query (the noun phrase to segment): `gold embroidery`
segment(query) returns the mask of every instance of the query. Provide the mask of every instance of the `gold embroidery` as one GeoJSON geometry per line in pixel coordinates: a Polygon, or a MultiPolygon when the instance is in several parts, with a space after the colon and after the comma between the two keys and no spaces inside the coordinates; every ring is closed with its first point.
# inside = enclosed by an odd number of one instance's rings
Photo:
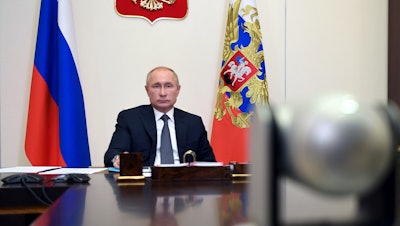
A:
{"type": "MultiPolygon", "coordinates": [[[[163,8],[163,3],[169,4],[170,5],[174,4],[176,0],[140,0],[140,7],[144,8],[151,11],[156,10],[164,9],[163,8]]],[[[137,4],[137,0],[131,0],[136,4],[137,4]]]]}
{"type": "MultiPolygon", "coordinates": [[[[243,17],[247,17],[251,19],[251,21],[246,21],[242,28],[251,37],[251,41],[249,45],[240,49],[240,50],[255,66],[258,70],[258,72],[236,91],[232,91],[229,87],[224,85],[224,80],[220,76],[217,96],[216,107],[214,113],[215,119],[220,120],[228,113],[232,121],[232,124],[240,128],[249,128],[251,123],[251,118],[254,113],[252,112],[247,113],[238,111],[243,102],[243,98],[241,93],[245,87],[249,88],[245,96],[248,97],[251,104],[268,104],[268,94],[266,76],[266,74],[263,80],[259,79],[257,76],[263,75],[260,69],[264,60],[263,50],[259,50],[261,43],[261,36],[260,25],[257,12],[255,7],[249,5],[242,9],[243,17]],[[225,99],[224,96],[227,93],[229,97],[225,99]],[[234,112],[240,112],[236,114],[236,117],[234,112]]],[[[233,51],[230,46],[238,41],[239,37],[238,19],[240,0],[235,2],[233,6],[231,4],[226,29],[225,40],[223,50],[223,61],[226,65],[239,49],[237,45],[233,51]]],[[[223,70],[225,65],[221,66],[223,70]]]]}

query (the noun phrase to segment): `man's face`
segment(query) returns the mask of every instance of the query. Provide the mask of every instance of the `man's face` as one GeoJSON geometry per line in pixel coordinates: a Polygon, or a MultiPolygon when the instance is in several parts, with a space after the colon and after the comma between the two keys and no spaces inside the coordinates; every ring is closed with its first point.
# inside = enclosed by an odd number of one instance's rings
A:
{"type": "Polygon", "coordinates": [[[148,96],[150,100],[151,105],[156,109],[161,112],[165,113],[172,109],[177,99],[178,94],[179,96],[180,86],[176,78],[172,72],[166,69],[161,68],[156,70],[152,72],[149,78],[148,82],[145,87],[148,96]]]}

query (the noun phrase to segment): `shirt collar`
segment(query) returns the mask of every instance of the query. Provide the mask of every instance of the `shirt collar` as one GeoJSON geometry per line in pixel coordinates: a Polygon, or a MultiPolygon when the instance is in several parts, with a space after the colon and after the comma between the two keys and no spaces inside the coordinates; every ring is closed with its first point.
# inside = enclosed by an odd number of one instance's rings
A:
{"type": "MultiPolygon", "coordinates": [[[[153,109],[155,117],[156,122],[158,120],[164,115],[164,113],[159,111],[154,108],[153,109]]],[[[165,114],[168,115],[170,120],[172,120],[173,123],[174,121],[174,108],[171,109],[171,110],[166,113],[165,114]]]]}

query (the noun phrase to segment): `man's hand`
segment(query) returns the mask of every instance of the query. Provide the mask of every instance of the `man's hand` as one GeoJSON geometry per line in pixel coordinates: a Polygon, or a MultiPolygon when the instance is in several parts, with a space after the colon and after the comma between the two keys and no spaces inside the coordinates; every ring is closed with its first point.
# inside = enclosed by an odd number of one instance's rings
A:
{"type": "MultiPolygon", "coordinates": [[[[120,155],[116,155],[113,160],[113,166],[116,168],[120,168],[120,155]]],[[[126,151],[124,152],[122,153],[130,153],[126,151]]]]}
{"type": "Polygon", "coordinates": [[[120,168],[120,156],[118,155],[116,155],[113,160],[113,166],[116,168],[120,168]]]}

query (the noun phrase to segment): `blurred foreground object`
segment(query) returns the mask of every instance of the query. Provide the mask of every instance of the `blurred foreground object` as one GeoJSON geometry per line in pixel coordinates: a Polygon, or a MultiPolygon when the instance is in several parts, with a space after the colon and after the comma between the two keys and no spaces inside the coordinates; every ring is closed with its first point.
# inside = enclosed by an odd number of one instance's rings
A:
{"type": "Polygon", "coordinates": [[[350,95],[328,96],[308,105],[304,104],[297,107],[282,106],[272,110],[278,127],[283,157],[284,171],[288,175],[320,191],[336,194],[358,194],[368,191],[380,181],[387,171],[394,156],[399,137],[397,133],[399,127],[398,110],[394,105],[380,106],[368,106],[358,101],[350,95]]]}
{"type": "MultiPolygon", "coordinates": [[[[328,196],[356,196],[364,200],[389,184],[394,187],[395,152],[399,143],[400,111],[394,104],[376,105],[369,105],[362,102],[350,95],[334,95],[321,98],[314,102],[270,107],[266,106],[256,109],[255,125],[252,129],[251,142],[252,181],[250,186],[251,210],[264,209],[258,216],[254,213],[255,222],[261,225],[275,225],[280,224],[280,193],[282,189],[278,183],[279,177],[288,177],[313,190],[328,196]]],[[[371,210],[360,205],[359,216],[352,221],[370,221],[364,217],[366,209],[371,210]]],[[[395,206],[391,203],[380,203],[386,207],[395,206]]],[[[382,218],[376,215],[377,212],[367,217],[382,218]]],[[[396,201],[393,194],[384,194],[391,196],[392,202],[396,201]]],[[[377,218],[371,220],[377,223],[377,218]]],[[[383,213],[389,215],[395,213],[383,213]]]]}

